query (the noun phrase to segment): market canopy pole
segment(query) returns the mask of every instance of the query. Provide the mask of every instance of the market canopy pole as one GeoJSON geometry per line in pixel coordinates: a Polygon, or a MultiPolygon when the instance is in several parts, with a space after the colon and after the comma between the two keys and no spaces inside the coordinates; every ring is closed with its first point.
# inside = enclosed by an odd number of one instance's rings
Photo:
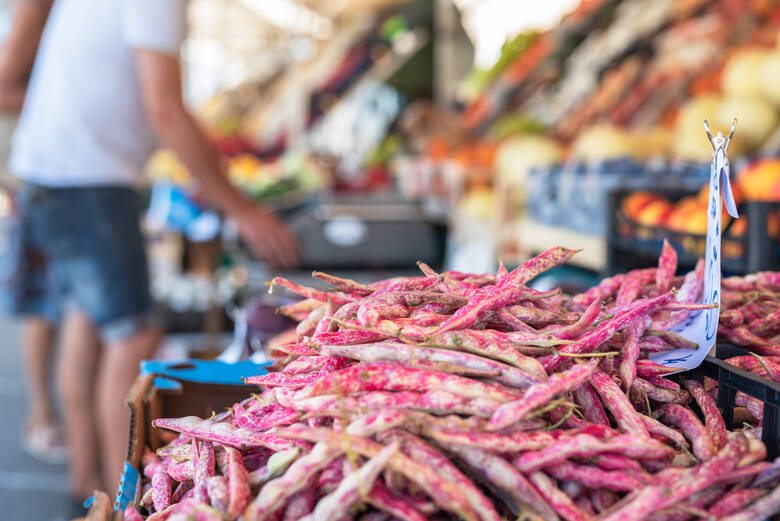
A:
{"type": "Polygon", "coordinates": [[[650,359],[657,363],[682,370],[696,368],[715,345],[719,316],[719,308],[721,300],[721,250],[722,216],[721,189],[728,213],[734,218],[739,218],[731,188],[729,175],[730,169],[727,152],[738,121],[734,118],[729,134],[725,137],[720,131],[713,137],[706,119],[703,123],[705,131],[713,149],[709,187],[704,282],[701,303],[713,306],[713,307],[691,313],[689,319],[675,332],[698,345],[696,350],[682,349],[651,355],[650,359]]]}

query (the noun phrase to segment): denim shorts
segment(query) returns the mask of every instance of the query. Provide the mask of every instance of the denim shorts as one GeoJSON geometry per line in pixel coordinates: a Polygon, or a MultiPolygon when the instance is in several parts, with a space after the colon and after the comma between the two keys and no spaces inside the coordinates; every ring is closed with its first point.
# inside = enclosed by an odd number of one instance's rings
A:
{"type": "Polygon", "coordinates": [[[14,196],[16,210],[4,222],[5,239],[0,250],[0,283],[4,287],[3,302],[10,313],[25,315],[40,315],[54,322],[71,306],[87,314],[98,327],[105,342],[120,340],[150,325],[153,307],[149,291],[148,269],[143,238],[139,225],[142,208],[139,195],[130,188],[108,186],[96,187],[47,188],[27,183],[23,185],[14,196]]]}

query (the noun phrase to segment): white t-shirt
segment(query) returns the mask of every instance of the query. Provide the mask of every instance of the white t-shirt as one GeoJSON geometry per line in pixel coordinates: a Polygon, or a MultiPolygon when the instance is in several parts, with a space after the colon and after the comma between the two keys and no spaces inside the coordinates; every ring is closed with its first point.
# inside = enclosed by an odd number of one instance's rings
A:
{"type": "Polygon", "coordinates": [[[185,33],[185,0],[56,0],[43,35],[20,120],[14,136],[9,167],[15,175],[34,183],[52,187],[108,185],[136,186],[145,161],[155,146],[155,136],[145,116],[132,49],[143,48],[177,56],[185,33]]]}

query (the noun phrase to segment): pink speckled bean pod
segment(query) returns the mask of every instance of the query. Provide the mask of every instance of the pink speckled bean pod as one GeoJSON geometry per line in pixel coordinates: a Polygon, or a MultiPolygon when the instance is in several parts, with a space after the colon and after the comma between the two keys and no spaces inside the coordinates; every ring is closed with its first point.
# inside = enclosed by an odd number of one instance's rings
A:
{"type": "Polygon", "coordinates": [[[242,517],[247,521],[261,521],[269,519],[271,515],[283,506],[288,499],[305,487],[311,478],[328,465],[332,461],[343,453],[342,447],[318,443],[311,452],[299,458],[291,464],[285,473],[281,476],[268,482],[263,486],[255,500],[246,507],[242,517]]]}
{"type": "Polygon", "coordinates": [[[663,499],[658,506],[659,510],[671,506],[686,498],[715,484],[720,476],[732,472],[748,448],[747,438],[741,434],[735,434],[729,438],[728,444],[708,460],[694,467],[685,469],[667,469],[674,472],[663,471],[657,474],[658,482],[663,484],[666,491],[663,499]]]}
{"type": "Polygon", "coordinates": [[[756,463],[743,466],[736,469],[726,475],[722,475],[716,480],[716,484],[724,484],[728,485],[741,482],[744,480],[750,480],[770,468],[772,463],[764,461],[756,463]]]}
{"type": "Polygon", "coordinates": [[[207,493],[210,504],[220,512],[227,513],[228,509],[228,500],[229,496],[227,479],[224,476],[218,475],[207,477],[206,483],[207,493]]]}
{"type": "Polygon", "coordinates": [[[663,438],[671,442],[678,447],[682,447],[687,445],[684,435],[675,429],[664,424],[650,416],[640,415],[640,417],[649,433],[656,438],[663,438]]]}
{"type": "Polygon", "coordinates": [[[625,470],[637,473],[642,472],[642,467],[638,461],[622,455],[614,454],[598,454],[592,461],[600,468],[606,470],[625,470]]]}
{"type": "Polygon", "coordinates": [[[590,383],[596,391],[601,397],[603,402],[612,413],[620,428],[624,432],[647,438],[649,438],[649,434],[647,430],[635,409],[624,393],[611,377],[600,370],[596,368],[590,376],[590,383]]]}
{"type": "Polygon", "coordinates": [[[665,238],[664,242],[659,260],[658,270],[656,272],[656,284],[659,289],[664,292],[668,291],[671,287],[671,283],[677,268],[677,252],[665,238]]]}
{"type": "Polygon", "coordinates": [[[742,510],[750,503],[759,497],[765,495],[767,490],[759,489],[748,489],[736,489],[728,492],[724,495],[708,508],[707,512],[711,515],[719,518],[725,516],[734,514],[742,510]]]}
{"type": "Polygon", "coordinates": [[[595,368],[597,362],[595,361],[583,364],[576,364],[569,369],[550,376],[547,382],[535,384],[528,388],[522,398],[501,405],[493,415],[486,427],[487,430],[499,430],[507,427],[516,422],[520,421],[534,409],[547,403],[556,395],[566,392],[583,384],[588,379],[595,368]]]}
{"type": "Polygon", "coordinates": [[[509,434],[503,434],[480,432],[449,431],[435,428],[425,430],[425,435],[438,443],[450,446],[460,446],[477,448],[485,451],[498,452],[513,452],[539,450],[545,448],[556,441],[556,437],[551,433],[545,431],[517,432],[509,434]]]}
{"type": "Polygon", "coordinates": [[[313,344],[318,345],[352,345],[380,341],[390,337],[388,335],[384,335],[375,331],[357,330],[350,329],[316,334],[310,339],[313,344]]]}
{"type": "Polygon", "coordinates": [[[221,444],[238,448],[249,447],[267,447],[276,451],[284,450],[296,446],[289,441],[270,433],[257,433],[244,429],[237,428],[228,423],[217,423],[194,416],[188,416],[180,418],[161,418],[153,421],[153,426],[171,430],[185,434],[194,438],[216,442],[221,444]]]}
{"type": "Polygon", "coordinates": [[[751,322],[746,326],[748,330],[757,335],[763,337],[770,336],[780,330],[780,310],[769,312],[769,313],[751,322]]]}
{"type": "Polygon", "coordinates": [[[371,294],[377,290],[371,286],[362,284],[350,279],[337,277],[323,272],[313,271],[312,277],[327,283],[344,292],[352,294],[365,296],[371,294]]]}
{"type": "MultiPolygon", "coordinates": [[[[464,330],[462,331],[454,331],[435,336],[425,341],[425,345],[465,351],[484,357],[500,361],[512,365],[533,376],[542,380],[546,380],[547,374],[538,360],[521,353],[515,344],[519,344],[524,341],[515,334],[500,334],[499,332],[464,330]]],[[[538,340],[530,340],[526,343],[534,342],[538,345],[556,345],[562,342],[556,342],[554,338],[545,339],[539,335],[534,335],[538,340]]]]}
{"type": "Polygon", "coordinates": [[[618,311],[625,309],[636,300],[640,293],[644,281],[639,274],[635,272],[626,276],[618,291],[616,298],[615,297],[614,309],[618,311]]]}
{"type": "Polygon", "coordinates": [[[504,276],[500,282],[500,286],[506,287],[511,286],[521,286],[542,273],[554,267],[565,263],[575,254],[579,251],[560,247],[554,247],[528,260],[504,276]]]}
{"type": "Polygon", "coordinates": [[[580,495],[576,497],[574,501],[576,506],[582,511],[586,513],[591,516],[596,516],[596,511],[587,494],[584,490],[580,495]]]}
{"type": "Polygon", "coordinates": [[[184,481],[179,483],[179,484],[173,492],[171,499],[171,503],[174,504],[181,502],[185,497],[186,493],[192,490],[193,486],[192,481],[184,481]]]}
{"type": "Polygon", "coordinates": [[[408,496],[399,495],[393,492],[379,479],[377,479],[365,500],[369,504],[393,516],[393,519],[399,519],[403,521],[426,521],[427,517],[417,509],[408,496]]]}
{"type": "Polygon", "coordinates": [[[774,343],[764,339],[754,334],[744,326],[734,327],[735,328],[720,327],[717,332],[722,335],[735,344],[739,346],[746,347],[762,355],[775,356],[780,356],[780,345],[774,343]]]}
{"type": "Polygon", "coordinates": [[[496,318],[511,329],[511,330],[532,333],[537,332],[532,327],[511,313],[506,309],[501,309],[496,311],[496,318]]]}
{"type": "Polygon", "coordinates": [[[605,471],[597,467],[578,465],[568,461],[565,461],[545,468],[545,472],[558,480],[575,481],[591,489],[600,489],[604,488],[616,491],[631,491],[640,488],[644,484],[629,473],[624,471],[605,471]]]}
{"type": "Polygon", "coordinates": [[[366,462],[357,470],[349,474],[344,478],[335,491],[320,499],[311,514],[301,519],[301,521],[330,521],[341,517],[360,501],[361,497],[367,496],[372,488],[375,481],[390,459],[398,450],[398,444],[392,444],[384,447],[381,451],[366,462]]]}
{"type": "Polygon", "coordinates": [[[719,313],[719,325],[726,327],[735,327],[743,325],[744,321],[744,318],[741,312],[737,309],[730,309],[728,310],[724,310],[719,313]]]}
{"type": "Polygon", "coordinates": [[[563,313],[559,311],[554,311],[521,305],[514,305],[503,308],[503,311],[505,311],[518,320],[528,324],[537,325],[546,325],[558,323],[574,323],[579,319],[578,315],[574,313],[563,313]]]}
{"type": "Polygon", "coordinates": [[[334,331],[336,327],[335,323],[332,319],[334,314],[337,309],[335,305],[331,302],[329,302],[323,306],[324,311],[322,317],[316,325],[313,332],[310,336],[316,336],[325,333],[334,331]]]}
{"type": "Polygon", "coordinates": [[[511,286],[489,286],[478,289],[466,305],[460,308],[446,321],[430,334],[431,337],[455,330],[465,329],[474,325],[489,312],[503,308],[512,304],[517,300],[521,292],[519,288],[511,286]]]}
{"type": "MultiPolygon", "coordinates": [[[[454,513],[467,521],[476,521],[478,518],[468,503],[462,496],[459,489],[453,484],[443,479],[431,468],[421,463],[415,461],[401,453],[397,453],[391,457],[388,463],[390,469],[401,474],[420,488],[443,509],[454,513]]],[[[279,430],[278,435],[311,441],[324,441],[331,445],[354,451],[366,457],[371,457],[379,453],[383,446],[370,439],[358,436],[349,436],[327,429],[308,429],[287,427],[279,430]]],[[[251,517],[246,521],[255,521],[251,517]]]]}
{"type": "Polygon", "coordinates": [[[229,498],[226,512],[231,519],[237,518],[244,510],[250,499],[250,489],[248,479],[248,473],[244,465],[242,456],[240,452],[234,448],[230,447],[226,447],[227,458],[228,462],[228,488],[229,498]]]}
{"type": "Polygon", "coordinates": [[[573,397],[576,404],[580,406],[581,410],[585,419],[593,423],[605,425],[611,424],[604,410],[598,395],[587,382],[575,388],[573,392],[573,397]]]}
{"type": "Polygon", "coordinates": [[[350,295],[339,292],[325,292],[302,286],[282,277],[277,276],[272,279],[269,292],[272,292],[274,285],[278,285],[283,287],[308,299],[314,299],[323,302],[327,302],[331,301],[335,305],[342,306],[356,300],[360,296],[356,295],[350,295]]]}
{"type": "Polygon", "coordinates": [[[560,440],[538,451],[522,453],[514,459],[513,464],[523,473],[533,472],[564,461],[572,457],[588,458],[604,453],[620,454],[636,459],[661,460],[674,454],[673,450],[659,441],[630,435],[622,435],[605,440],[600,440],[587,434],[580,434],[569,438],[560,440]]]}
{"type": "Polygon", "coordinates": [[[128,505],[123,512],[123,517],[124,521],[143,521],[143,518],[133,505],[128,505]]]}
{"type": "Polygon", "coordinates": [[[604,512],[617,502],[617,495],[612,490],[598,489],[590,492],[590,498],[591,502],[598,513],[604,512]]]}
{"type": "Polygon", "coordinates": [[[321,378],[310,387],[304,389],[297,394],[297,398],[337,393],[350,394],[366,391],[407,391],[424,392],[439,389],[469,398],[488,397],[502,402],[510,401],[518,396],[517,391],[501,386],[487,384],[455,375],[416,369],[410,369],[402,365],[386,363],[368,363],[342,369],[321,378]]]}
{"type": "Polygon", "coordinates": [[[648,381],[641,378],[637,378],[632,385],[632,389],[638,391],[652,400],[663,403],[687,404],[691,402],[691,396],[687,391],[680,389],[661,388],[651,384],[648,381]]]}
{"type": "Polygon", "coordinates": [[[356,346],[323,346],[319,349],[323,354],[351,358],[366,362],[387,361],[404,362],[410,360],[420,360],[436,362],[442,362],[473,369],[497,372],[495,379],[503,384],[518,388],[527,387],[541,380],[516,368],[481,356],[446,349],[426,348],[412,346],[398,342],[383,342],[356,346]]]}
{"type": "Polygon", "coordinates": [[[481,288],[475,292],[466,305],[457,310],[454,315],[440,326],[432,335],[437,335],[448,331],[463,329],[469,327],[475,323],[486,313],[513,304],[523,292],[521,286],[527,281],[552,267],[562,264],[568,260],[576,251],[563,248],[553,248],[529,260],[505,276],[499,284],[481,288]]]}
{"type": "Polygon", "coordinates": [[[207,479],[214,474],[215,459],[213,446],[211,442],[207,441],[200,442],[193,438],[193,461],[195,469],[193,496],[196,501],[202,502],[208,504],[207,479]]]}
{"type": "Polygon", "coordinates": [[[462,460],[471,467],[482,474],[491,483],[508,494],[520,505],[524,505],[546,521],[553,521],[558,518],[552,508],[524,476],[515,470],[505,459],[480,449],[454,444],[445,443],[444,446],[454,453],[462,460]]]}
{"type": "Polygon", "coordinates": [[[727,443],[727,430],[722,416],[715,401],[705,390],[702,384],[695,380],[682,380],[686,388],[694,398],[705,417],[705,424],[713,442],[715,451],[721,448],[727,443]]]}
{"type": "Polygon", "coordinates": [[[691,410],[677,404],[667,403],[661,409],[661,420],[674,426],[681,430],[688,440],[691,442],[694,455],[701,461],[707,461],[715,454],[716,450],[712,436],[701,422],[691,410]]]}
{"type": "Polygon", "coordinates": [[[294,495],[290,500],[285,510],[283,521],[297,521],[312,513],[316,499],[316,489],[313,487],[308,487],[294,495]]]}
{"type": "Polygon", "coordinates": [[[290,425],[296,422],[301,416],[299,412],[286,408],[279,404],[270,404],[252,412],[248,411],[240,404],[234,404],[233,411],[236,425],[241,428],[257,432],[261,431],[265,431],[274,427],[284,425],[290,425]]]}
{"type": "MultiPolygon", "coordinates": [[[[666,352],[674,349],[676,347],[667,342],[662,338],[655,336],[643,336],[639,342],[639,348],[641,352],[650,353],[666,352]]],[[[639,359],[638,363],[645,361],[639,359]]]]}
{"type": "Polygon", "coordinates": [[[370,413],[353,419],[345,430],[346,434],[370,437],[382,432],[389,430],[401,425],[410,419],[414,413],[408,410],[391,408],[386,408],[376,412],[370,413]]]}
{"type": "Polygon", "coordinates": [[[323,304],[318,308],[313,311],[303,320],[298,323],[295,330],[297,340],[300,341],[305,337],[312,335],[316,329],[318,323],[322,320],[326,313],[327,309],[327,304],[323,304]]]}
{"type": "Polygon", "coordinates": [[[640,323],[641,318],[630,324],[626,329],[624,344],[622,351],[622,359],[618,368],[618,373],[623,383],[624,387],[627,391],[631,389],[637,377],[637,372],[636,363],[640,354],[639,341],[641,334],[642,325],[640,323]]]}
{"type": "MultiPolygon", "coordinates": [[[[620,329],[628,325],[642,315],[650,312],[670,299],[673,293],[669,292],[660,296],[635,303],[632,307],[618,313],[611,319],[604,321],[592,331],[586,334],[576,343],[565,345],[559,349],[562,353],[575,354],[590,352],[608,340],[620,329]]],[[[566,357],[559,355],[551,355],[542,358],[541,363],[549,373],[563,362],[566,357]]]]}
{"type": "Polygon", "coordinates": [[[580,509],[566,494],[562,492],[548,476],[542,472],[533,472],[528,476],[530,481],[542,497],[550,504],[557,514],[567,521],[588,521],[592,517],[580,509]]]}
{"type": "Polygon", "coordinates": [[[645,379],[658,376],[662,376],[679,371],[677,368],[672,368],[658,364],[647,359],[646,359],[636,361],[637,376],[645,379]]]}
{"type": "Polygon", "coordinates": [[[308,313],[321,306],[322,302],[316,299],[309,298],[277,308],[277,312],[288,317],[292,318],[300,316],[302,314],[308,315],[308,313]]]}
{"type": "Polygon", "coordinates": [[[500,521],[500,517],[496,511],[491,501],[458,469],[443,454],[421,439],[403,431],[396,430],[387,433],[386,438],[400,443],[403,453],[415,461],[423,461],[429,466],[442,478],[453,483],[460,491],[464,498],[482,521],[500,521]]]}
{"type": "Polygon", "coordinates": [[[365,327],[370,327],[376,325],[380,320],[387,319],[397,319],[407,317],[410,313],[410,309],[401,305],[388,305],[381,302],[367,302],[359,307],[357,313],[357,319],[360,324],[365,327]]]}
{"type": "Polygon", "coordinates": [[[618,291],[626,276],[625,274],[620,274],[600,280],[599,284],[589,289],[584,293],[575,296],[571,299],[575,304],[584,308],[589,305],[597,299],[606,299],[618,291]]]}
{"type": "Polygon", "coordinates": [[[649,486],[641,489],[629,495],[622,501],[607,513],[603,514],[599,517],[599,521],[641,521],[649,518],[649,515],[658,511],[658,505],[664,496],[664,489],[659,486],[649,486]]]}
{"type": "Polygon", "coordinates": [[[601,298],[596,298],[593,302],[589,304],[578,320],[574,323],[567,326],[556,326],[548,331],[558,338],[566,340],[574,340],[578,338],[595,322],[602,310],[602,302],[601,298]]]}
{"type": "Polygon", "coordinates": [[[747,395],[741,392],[738,392],[735,397],[735,404],[741,407],[745,407],[750,416],[756,421],[761,422],[763,419],[763,410],[764,406],[762,401],[747,395]]]}
{"type": "Polygon", "coordinates": [[[171,500],[173,481],[168,473],[165,469],[161,468],[151,478],[152,501],[156,511],[160,511],[165,509],[171,504],[171,500]]]}

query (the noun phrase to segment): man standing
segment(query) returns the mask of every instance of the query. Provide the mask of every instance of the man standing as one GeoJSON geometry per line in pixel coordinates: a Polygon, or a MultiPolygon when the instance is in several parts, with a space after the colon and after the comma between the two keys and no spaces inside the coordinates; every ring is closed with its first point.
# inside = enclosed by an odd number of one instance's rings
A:
{"type": "Polygon", "coordinates": [[[198,190],[235,221],[245,241],[270,262],[287,267],[295,262],[298,249],[292,236],[279,218],[248,201],[226,180],[219,157],[183,104],[178,52],[185,33],[185,0],[57,0],[52,7],[39,49],[13,145],[10,168],[24,183],[20,195],[33,226],[45,239],[45,252],[65,309],[59,372],[66,433],[70,452],[73,494],[87,497],[96,487],[114,491],[120,473],[126,441],[128,414],[123,401],[142,359],[149,357],[161,334],[150,319],[151,305],[143,241],[139,227],[140,207],[135,188],[143,165],[158,140],[176,151],[198,184],[198,190]]]}

